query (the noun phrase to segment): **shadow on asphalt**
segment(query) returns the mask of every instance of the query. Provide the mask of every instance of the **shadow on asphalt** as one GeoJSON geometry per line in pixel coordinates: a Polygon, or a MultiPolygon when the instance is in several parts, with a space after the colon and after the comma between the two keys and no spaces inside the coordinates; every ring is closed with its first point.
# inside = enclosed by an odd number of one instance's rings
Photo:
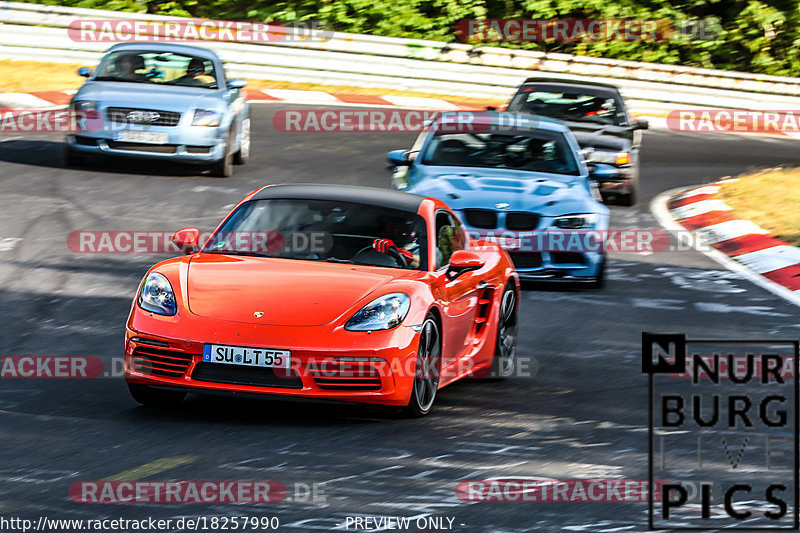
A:
{"type": "Polygon", "coordinates": [[[34,166],[87,172],[171,176],[200,176],[220,179],[209,175],[208,169],[202,165],[196,164],[157,160],[145,160],[132,157],[118,156],[91,155],[87,157],[86,163],[80,166],[69,167],[65,165],[64,154],[64,143],[50,140],[10,140],[2,143],[2,149],[0,153],[0,161],[34,166]]]}

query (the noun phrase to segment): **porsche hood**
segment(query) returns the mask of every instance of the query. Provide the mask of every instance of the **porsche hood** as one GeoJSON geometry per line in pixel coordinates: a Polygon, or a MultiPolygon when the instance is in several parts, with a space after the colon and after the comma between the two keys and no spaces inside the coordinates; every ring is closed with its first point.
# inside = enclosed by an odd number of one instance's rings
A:
{"type": "Polygon", "coordinates": [[[329,323],[352,310],[363,299],[394,279],[411,277],[419,271],[306,261],[228,255],[202,254],[191,259],[188,269],[187,292],[189,309],[193,314],[207,318],[263,325],[298,326],[316,326],[329,323]]]}

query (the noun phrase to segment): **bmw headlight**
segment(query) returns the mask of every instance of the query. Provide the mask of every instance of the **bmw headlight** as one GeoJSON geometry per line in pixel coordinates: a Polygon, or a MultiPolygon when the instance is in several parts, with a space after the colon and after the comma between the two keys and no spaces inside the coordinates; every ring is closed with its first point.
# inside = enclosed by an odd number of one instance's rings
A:
{"type": "Polygon", "coordinates": [[[403,293],[391,293],[376,299],[366,305],[352,316],[345,325],[345,329],[351,331],[374,331],[391,329],[399,325],[408,313],[410,306],[410,297],[403,293]]]}
{"type": "Polygon", "coordinates": [[[591,213],[587,214],[577,214],[554,217],[553,226],[563,229],[583,229],[592,228],[595,224],[597,220],[597,215],[591,213]]]}
{"type": "Polygon", "coordinates": [[[177,308],[173,289],[166,277],[159,273],[150,273],[145,280],[140,290],[137,300],[139,307],[146,311],[157,314],[171,316],[176,314],[177,308]]]}
{"type": "Polygon", "coordinates": [[[84,116],[89,119],[94,119],[98,118],[97,107],[97,102],[95,101],[83,100],[73,101],[74,112],[80,113],[84,116]]]}
{"type": "Polygon", "coordinates": [[[205,109],[197,109],[194,114],[192,126],[218,126],[220,125],[222,114],[216,111],[205,109]]]}

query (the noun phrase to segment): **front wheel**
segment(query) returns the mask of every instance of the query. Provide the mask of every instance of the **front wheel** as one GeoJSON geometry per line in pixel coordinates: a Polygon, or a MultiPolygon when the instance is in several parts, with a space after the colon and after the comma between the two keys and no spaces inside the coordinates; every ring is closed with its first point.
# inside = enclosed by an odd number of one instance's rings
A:
{"type": "Polygon", "coordinates": [[[597,289],[602,289],[605,285],[606,261],[606,257],[604,253],[601,259],[597,275],[593,281],[589,285],[590,288],[597,289]]]}
{"type": "Polygon", "coordinates": [[[212,175],[219,177],[230,177],[233,173],[233,157],[230,134],[225,144],[225,152],[222,158],[213,164],[211,170],[212,175]]]}
{"type": "Polygon", "coordinates": [[[421,417],[427,415],[432,409],[438,389],[439,382],[441,350],[441,336],[439,327],[435,319],[430,314],[425,320],[422,326],[417,356],[416,366],[413,386],[408,404],[405,410],[406,414],[413,417],[421,417]]]}
{"type": "Polygon", "coordinates": [[[155,389],[145,385],[130,383],[128,385],[130,393],[135,401],[148,407],[161,408],[176,407],[184,398],[187,392],[181,391],[175,391],[159,389],[155,389]]]}
{"type": "Polygon", "coordinates": [[[242,120],[240,138],[239,148],[234,155],[233,162],[237,165],[242,165],[246,163],[249,157],[250,151],[250,119],[249,117],[242,120]]]}
{"type": "Polygon", "coordinates": [[[518,332],[516,306],[517,294],[513,285],[507,285],[502,297],[498,317],[497,336],[494,356],[492,362],[491,376],[497,378],[504,378],[509,376],[513,373],[515,365],[515,357],[518,332]]]}

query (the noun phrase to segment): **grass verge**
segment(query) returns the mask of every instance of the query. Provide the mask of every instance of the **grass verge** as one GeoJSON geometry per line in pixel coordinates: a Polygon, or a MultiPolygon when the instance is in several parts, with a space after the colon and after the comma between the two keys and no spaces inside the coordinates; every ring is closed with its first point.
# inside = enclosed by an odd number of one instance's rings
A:
{"type": "Polygon", "coordinates": [[[742,218],[750,220],[779,238],[795,246],[800,246],[800,168],[778,168],[745,175],[734,181],[721,181],[719,196],[742,218]]]}

